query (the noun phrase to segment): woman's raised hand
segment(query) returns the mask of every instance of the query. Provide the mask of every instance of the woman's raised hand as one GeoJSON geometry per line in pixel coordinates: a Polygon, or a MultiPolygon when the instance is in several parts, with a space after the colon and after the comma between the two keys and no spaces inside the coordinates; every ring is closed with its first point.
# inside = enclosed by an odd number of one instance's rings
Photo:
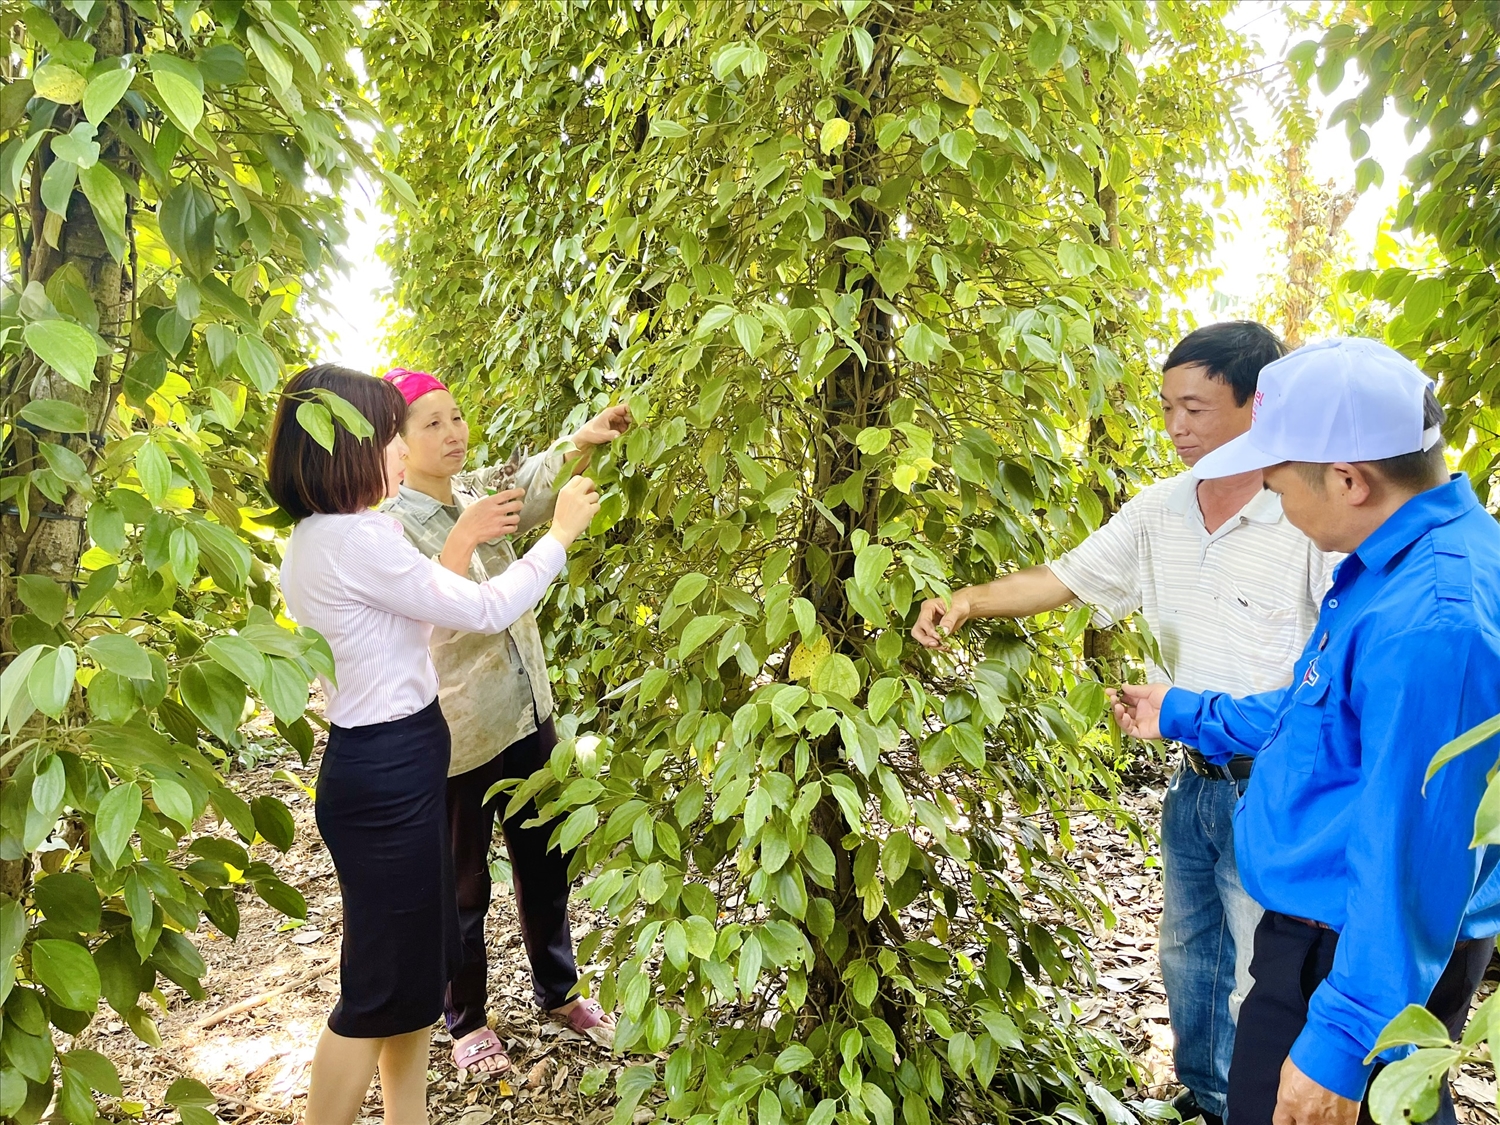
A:
{"type": "Polygon", "coordinates": [[[591,419],[573,435],[572,440],[579,450],[587,450],[613,441],[627,431],[632,423],[632,418],[628,405],[621,404],[609,407],[591,419]]]}
{"type": "Polygon", "coordinates": [[[552,534],[567,547],[585,530],[600,507],[600,497],[594,482],[582,475],[573,478],[559,491],[552,526],[552,534]]]}
{"type": "Polygon", "coordinates": [[[518,530],[525,491],[517,487],[478,499],[465,508],[456,522],[453,534],[477,544],[513,534],[518,530]]]}
{"type": "Polygon", "coordinates": [[[519,526],[519,515],[525,493],[523,489],[511,489],[475,500],[462,511],[447,539],[438,560],[443,567],[461,576],[468,576],[474,549],[479,545],[516,532],[519,526]]]}

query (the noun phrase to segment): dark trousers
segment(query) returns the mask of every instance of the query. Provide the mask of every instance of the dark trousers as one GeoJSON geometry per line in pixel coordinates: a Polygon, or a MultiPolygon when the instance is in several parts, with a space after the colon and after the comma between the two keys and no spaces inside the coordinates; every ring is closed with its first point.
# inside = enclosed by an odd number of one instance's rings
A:
{"type": "MultiPolygon", "coordinates": [[[[1251,974],[1255,981],[1241,1008],[1229,1082],[1227,1125],[1270,1125],[1275,1110],[1282,1066],[1306,1022],[1309,1001],[1315,989],[1332,971],[1339,934],[1269,910],[1257,928],[1251,974]]],[[[1474,993],[1481,982],[1495,943],[1489,939],[1459,942],[1425,1006],[1447,1027],[1452,1039],[1460,1038],[1474,993]]],[[[1432,1125],[1456,1125],[1456,1113],[1446,1082],[1432,1125]]],[[[1367,1102],[1360,1110],[1360,1125],[1372,1125],[1367,1102]]]]}
{"type": "MultiPolygon", "coordinates": [[[[448,779],[447,804],[455,872],[461,956],[446,993],[445,1021],[455,1039],[486,1026],[487,968],[484,925],[492,894],[488,855],[495,820],[509,802],[509,793],[502,793],[486,803],[483,796],[499,780],[527,777],[547,763],[557,739],[553,722],[548,718],[536,732],[510,745],[499,755],[475,769],[448,779]]],[[[548,849],[548,840],[559,821],[528,828],[522,825],[538,815],[533,801],[501,824],[510,860],[521,933],[531,967],[535,1001],[546,1010],[565,1005],[578,978],[568,916],[570,854],[548,849]]]]}

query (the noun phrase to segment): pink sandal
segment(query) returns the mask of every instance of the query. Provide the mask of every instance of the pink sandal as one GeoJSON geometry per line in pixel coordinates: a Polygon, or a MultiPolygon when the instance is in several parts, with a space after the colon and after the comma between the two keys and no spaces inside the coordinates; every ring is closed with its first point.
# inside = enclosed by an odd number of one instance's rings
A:
{"type": "Polygon", "coordinates": [[[553,1017],[602,1047],[612,1048],[614,1040],[614,1021],[596,1000],[584,998],[567,1013],[552,1012],[553,1017]]]}
{"type": "Polygon", "coordinates": [[[492,1079],[500,1076],[511,1070],[511,1062],[500,1039],[491,1028],[486,1027],[460,1040],[453,1040],[453,1060],[462,1075],[471,1071],[481,1079],[492,1079]],[[492,1069],[485,1069],[478,1065],[491,1057],[501,1060],[501,1064],[492,1069]]]}

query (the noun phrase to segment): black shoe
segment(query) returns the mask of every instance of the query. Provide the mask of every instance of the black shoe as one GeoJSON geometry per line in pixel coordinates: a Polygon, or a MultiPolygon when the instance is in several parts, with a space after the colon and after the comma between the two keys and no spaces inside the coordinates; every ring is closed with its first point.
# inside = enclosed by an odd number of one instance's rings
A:
{"type": "Polygon", "coordinates": [[[1170,1103],[1172,1107],[1179,1115],[1181,1122],[1186,1123],[1200,1118],[1206,1125],[1223,1125],[1223,1120],[1221,1116],[1210,1113],[1202,1108],[1191,1090],[1186,1090],[1170,1103]]]}

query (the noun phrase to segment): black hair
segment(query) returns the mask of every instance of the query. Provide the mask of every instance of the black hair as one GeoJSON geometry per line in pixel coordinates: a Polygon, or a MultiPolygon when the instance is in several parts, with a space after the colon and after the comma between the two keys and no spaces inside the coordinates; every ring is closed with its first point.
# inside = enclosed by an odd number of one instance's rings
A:
{"type": "Polygon", "coordinates": [[[1287,354],[1287,349],[1283,341],[1266,326],[1248,319],[1222,322],[1199,328],[1182,339],[1172,350],[1163,365],[1163,371],[1180,366],[1201,366],[1209,377],[1227,384],[1233,391],[1237,405],[1243,406],[1255,392],[1261,368],[1287,354]]]}
{"type": "Polygon", "coordinates": [[[385,449],[404,425],[407,403],[393,383],[329,363],[305,368],[290,379],[282,391],[272,425],[267,471],[267,488],[273,499],[297,522],[314,513],[355,513],[377,504],[385,495],[385,449]],[[302,402],[311,401],[317,389],[329,390],[345,399],[370,422],[375,432],[373,440],[356,438],[341,426],[336,428],[332,453],[319,445],[295,415],[302,402]]]}

